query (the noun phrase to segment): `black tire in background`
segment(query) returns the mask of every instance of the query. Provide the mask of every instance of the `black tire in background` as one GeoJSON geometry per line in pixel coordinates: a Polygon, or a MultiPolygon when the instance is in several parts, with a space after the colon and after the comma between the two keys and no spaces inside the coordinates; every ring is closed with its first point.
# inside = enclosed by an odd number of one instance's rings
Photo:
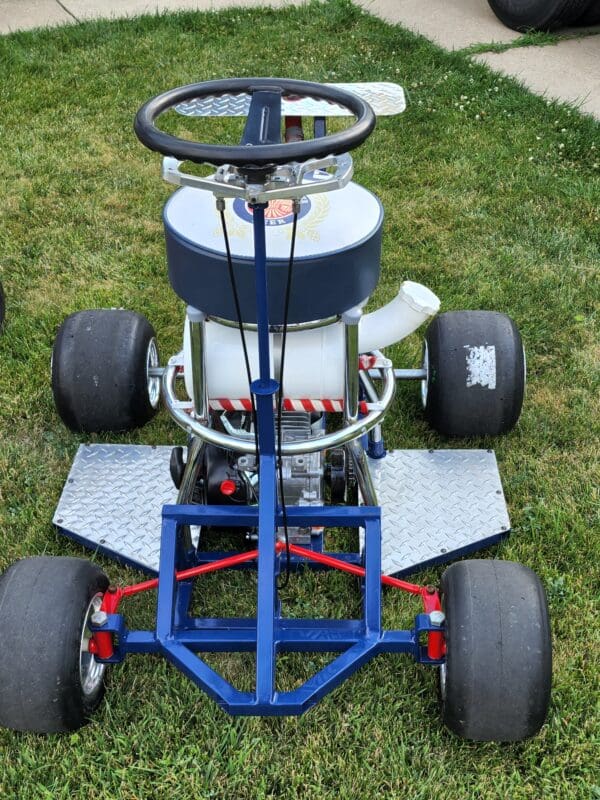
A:
{"type": "Polygon", "coordinates": [[[476,436],[505,434],[514,427],[520,415],[525,391],[525,358],[521,337],[515,324],[508,315],[489,311],[459,311],[440,314],[430,324],[425,334],[424,365],[428,376],[422,385],[422,396],[425,415],[431,426],[440,433],[451,436],[476,436]]]}
{"type": "Polygon", "coordinates": [[[82,310],[67,317],[59,329],[54,345],[52,359],[52,386],[56,408],[66,426],[75,432],[124,431],[141,427],[153,417],[158,408],[160,379],[148,379],[148,365],[158,366],[158,354],[154,329],[142,314],[119,309],[82,310]]]}
{"type": "Polygon", "coordinates": [[[441,584],[443,609],[445,613],[446,661],[440,671],[443,722],[459,737],[476,741],[518,741],[535,735],[545,721],[550,698],[552,665],[551,633],[545,593],[538,576],[526,566],[509,561],[472,559],[453,564],[443,574],[441,584]]]}
{"type": "Polygon", "coordinates": [[[584,13],[575,20],[575,24],[580,26],[595,25],[600,23],[600,0],[588,0],[589,4],[584,13]]]}
{"type": "Polygon", "coordinates": [[[496,15],[504,24],[513,29],[522,32],[534,29],[535,30],[548,31],[573,22],[584,12],[590,0],[488,0],[490,6],[496,15]]]}
{"type": "Polygon", "coordinates": [[[101,701],[104,691],[104,669],[87,654],[82,654],[81,647],[91,602],[106,590],[109,580],[99,567],[84,559],[61,557],[34,557],[15,562],[0,578],[0,725],[14,730],[47,733],[70,731],[81,727],[101,701]]]}

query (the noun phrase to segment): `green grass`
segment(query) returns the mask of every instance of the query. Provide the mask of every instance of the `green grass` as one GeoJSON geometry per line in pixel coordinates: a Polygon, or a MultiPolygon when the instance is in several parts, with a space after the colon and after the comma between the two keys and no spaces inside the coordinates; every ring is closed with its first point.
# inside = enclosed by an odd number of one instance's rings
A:
{"type": "Polygon", "coordinates": [[[594,29],[583,30],[579,31],[555,32],[533,31],[526,32],[510,42],[499,42],[479,43],[460,49],[461,54],[475,54],[492,52],[497,53],[501,53],[513,49],[525,47],[533,47],[554,46],[565,40],[574,39],[580,40],[592,36],[598,35],[598,31],[594,29]]]}
{"type": "MultiPolygon", "coordinates": [[[[67,432],[54,413],[49,381],[52,339],[65,314],[85,307],[124,306],[142,310],[155,324],[165,356],[179,348],[183,307],[167,286],[160,209],[170,190],[159,180],[159,158],[139,145],[132,132],[132,115],[145,99],[170,86],[220,76],[281,73],[312,80],[397,80],[407,88],[409,106],[404,116],[380,120],[374,135],[355,155],[356,179],[378,194],[386,207],[383,277],[372,304],[390,300],[404,277],[424,282],[440,296],[446,309],[489,308],[510,312],[522,330],[528,353],[529,381],[524,416],[515,432],[495,443],[513,523],[512,538],[489,554],[524,562],[538,571],[548,589],[555,647],[554,690],[549,720],[538,737],[515,746],[460,742],[439,724],[434,673],[397,656],[377,659],[301,719],[230,719],[163,660],[135,657],[112,671],[107,701],[91,725],[72,736],[43,738],[0,731],[0,797],[20,800],[214,798],[503,798],[598,798],[599,709],[598,704],[598,487],[600,444],[598,423],[600,163],[599,125],[568,108],[531,96],[515,83],[364,14],[341,0],[308,8],[152,17],[17,34],[0,39],[0,174],[2,181],[0,266],[8,300],[7,327],[0,341],[0,568],[21,556],[43,553],[83,555],[82,550],[53,531],[50,520],[76,448],[83,439],[67,432]]],[[[353,611],[357,601],[354,584],[339,575],[293,578],[284,605],[306,614],[312,600],[338,615],[353,611]]],[[[387,426],[390,447],[453,446],[426,429],[420,417],[416,387],[403,385],[387,426]]],[[[205,582],[206,606],[216,609],[222,596],[233,610],[245,609],[255,583],[247,576],[205,582]]],[[[166,444],[183,438],[162,412],[149,427],[123,440],[166,444]]],[[[386,624],[404,625],[417,608],[408,598],[385,593],[386,624]]],[[[212,659],[233,681],[246,682],[253,660],[245,656],[212,659]]],[[[304,677],[320,660],[292,655],[284,659],[292,682],[304,677]]],[[[413,365],[419,353],[417,336],[390,351],[398,363],[413,365]]],[[[152,600],[132,601],[133,618],[151,618],[152,600]]],[[[115,581],[130,581],[137,576],[99,558],[115,581]]],[[[439,569],[423,577],[436,581],[439,569]]]]}
{"type": "Polygon", "coordinates": [[[523,47],[534,46],[538,47],[542,46],[555,45],[565,38],[578,38],[584,35],[580,33],[566,35],[554,32],[534,31],[530,31],[520,35],[512,41],[508,42],[501,42],[479,43],[461,49],[461,54],[472,54],[490,52],[504,52],[508,50],[523,47]]]}

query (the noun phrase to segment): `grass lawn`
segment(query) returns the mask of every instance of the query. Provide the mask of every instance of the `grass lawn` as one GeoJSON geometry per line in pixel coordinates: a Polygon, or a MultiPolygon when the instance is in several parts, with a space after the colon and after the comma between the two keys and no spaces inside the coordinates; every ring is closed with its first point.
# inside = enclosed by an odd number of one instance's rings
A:
{"type": "MultiPolygon", "coordinates": [[[[158,330],[163,357],[179,349],[183,308],[166,281],[160,209],[171,190],[159,179],[159,157],[140,146],[132,131],[133,114],[145,99],[169,87],[213,77],[281,74],[320,81],[394,80],[406,87],[410,106],[404,116],[381,120],[372,138],[355,154],[356,179],[378,194],[386,207],[383,276],[372,305],[389,300],[405,277],[430,285],[447,309],[488,308],[509,312],[521,328],[528,353],[529,379],[525,410],[517,431],[497,442],[468,442],[496,448],[513,522],[513,536],[490,555],[521,561],[538,571],[547,587],[553,622],[555,654],[553,702],[547,724],[536,739],[515,745],[471,744],[455,739],[439,722],[434,673],[401,657],[380,657],[301,719],[231,719],[161,659],[134,657],[112,671],[107,701],[91,725],[71,736],[43,738],[0,731],[0,797],[12,800],[219,798],[486,798],[599,798],[598,593],[599,364],[600,127],[590,119],[534,96],[456,53],[448,54],[422,39],[370,17],[341,0],[295,9],[180,15],[98,23],[0,37],[0,177],[0,268],[7,295],[7,328],[0,342],[0,568],[31,553],[84,555],[83,549],[54,533],[50,520],[80,438],[66,431],[54,411],[49,378],[50,345],[64,316],[85,307],[127,306],[145,312],[158,330]]],[[[286,608],[303,614],[311,602],[338,615],[352,613],[357,601],[354,583],[340,575],[293,577],[284,599],[286,608]]],[[[402,386],[387,428],[390,447],[442,447],[454,444],[431,433],[421,420],[416,386],[402,386]]],[[[251,576],[238,574],[203,582],[204,607],[238,614],[247,612],[254,586],[251,576]]],[[[162,412],[150,426],[122,440],[147,443],[183,442],[183,435],[162,412]]],[[[418,606],[402,595],[385,593],[385,620],[390,627],[407,624],[418,606]]],[[[254,662],[246,656],[211,659],[233,680],[247,681],[254,662]]],[[[417,335],[391,352],[399,366],[416,364],[420,344],[417,335]]],[[[294,681],[313,671],[318,659],[293,655],[284,659],[294,681]]],[[[152,597],[130,602],[134,622],[152,620],[152,597]]],[[[133,581],[138,576],[99,558],[115,581],[133,581]]],[[[422,577],[437,581],[441,569],[422,577]]]]}

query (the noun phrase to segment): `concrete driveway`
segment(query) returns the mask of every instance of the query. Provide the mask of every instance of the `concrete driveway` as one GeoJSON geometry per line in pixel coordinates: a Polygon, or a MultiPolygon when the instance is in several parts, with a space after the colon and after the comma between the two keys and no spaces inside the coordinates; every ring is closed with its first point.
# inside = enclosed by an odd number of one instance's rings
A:
{"type": "MultiPolygon", "coordinates": [[[[519,35],[503,26],[492,13],[485,0],[354,0],[368,11],[392,23],[399,24],[423,35],[447,49],[458,50],[475,45],[503,44],[509,47],[503,52],[482,52],[472,58],[521,81],[534,92],[577,105],[583,111],[600,118],[600,28],[563,32],[558,44],[522,47],[512,46],[519,39],[519,35]]],[[[0,0],[0,33],[42,26],[66,24],[96,17],[127,16],[164,10],[207,10],[235,6],[269,6],[300,5],[304,0],[0,0]]]]}
{"type": "MultiPolygon", "coordinates": [[[[489,52],[474,56],[474,60],[487,64],[494,69],[516,78],[534,92],[577,105],[583,111],[600,118],[600,25],[594,28],[565,30],[561,32],[559,44],[530,47],[511,47],[503,52],[495,53],[489,52]]],[[[446,49],[458,50],[475,45],[512,44],[520,38],[520,34],[505,27],[492,12],[486,0],[358,0],[361,6],[391,22],[398,23],[427,37],[446,49]]]]}

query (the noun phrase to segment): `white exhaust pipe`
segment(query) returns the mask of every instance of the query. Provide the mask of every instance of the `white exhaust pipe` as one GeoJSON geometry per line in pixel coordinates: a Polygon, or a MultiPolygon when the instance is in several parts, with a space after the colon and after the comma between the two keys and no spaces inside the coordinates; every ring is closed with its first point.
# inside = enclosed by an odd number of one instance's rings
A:
{"type": "MultiPolygon", "coordinates": [[[[325,327],[299,331],[289,331],[287,336],[284,387],[285,396],[294,399],[339,399],[344,397],[344,335],[342,323],[334,323],[325,327]]],[[[440,302],[436,295],[423,285],[406,280],[401,286],[398,295],[387,305],[362,317],[359,326],[359,347],[361,353],[381,349],[400,341],[415,331],[439,310],[440,302]]],[[[206,380],[210,399],[233,399],[246,398],[249,394],[239,330],[211,321],[206,323],[206,380]]],[[[188,395],[192,397],[191,358],[188,328],[186,323],[184,330],[185,383],[188,395]]],[[[258,376],[257,333],[247,330],[246,337],[253,379],[258,376]]],[[[276,377],[279,373],[281,346],[281,334],[271,334],[271,371],[276,377]]]]}
{"type": "Polygon", "coordinates": [[[394,299],[383,307],[364,316],[361,320],[359,328],[359,347],[361,353],[382,349],[400,341],[418,329],[422,324],[439,311],[440,305],[440,300],[433,292],[423,285],[410,281],[405,281],[394,299]]]}

